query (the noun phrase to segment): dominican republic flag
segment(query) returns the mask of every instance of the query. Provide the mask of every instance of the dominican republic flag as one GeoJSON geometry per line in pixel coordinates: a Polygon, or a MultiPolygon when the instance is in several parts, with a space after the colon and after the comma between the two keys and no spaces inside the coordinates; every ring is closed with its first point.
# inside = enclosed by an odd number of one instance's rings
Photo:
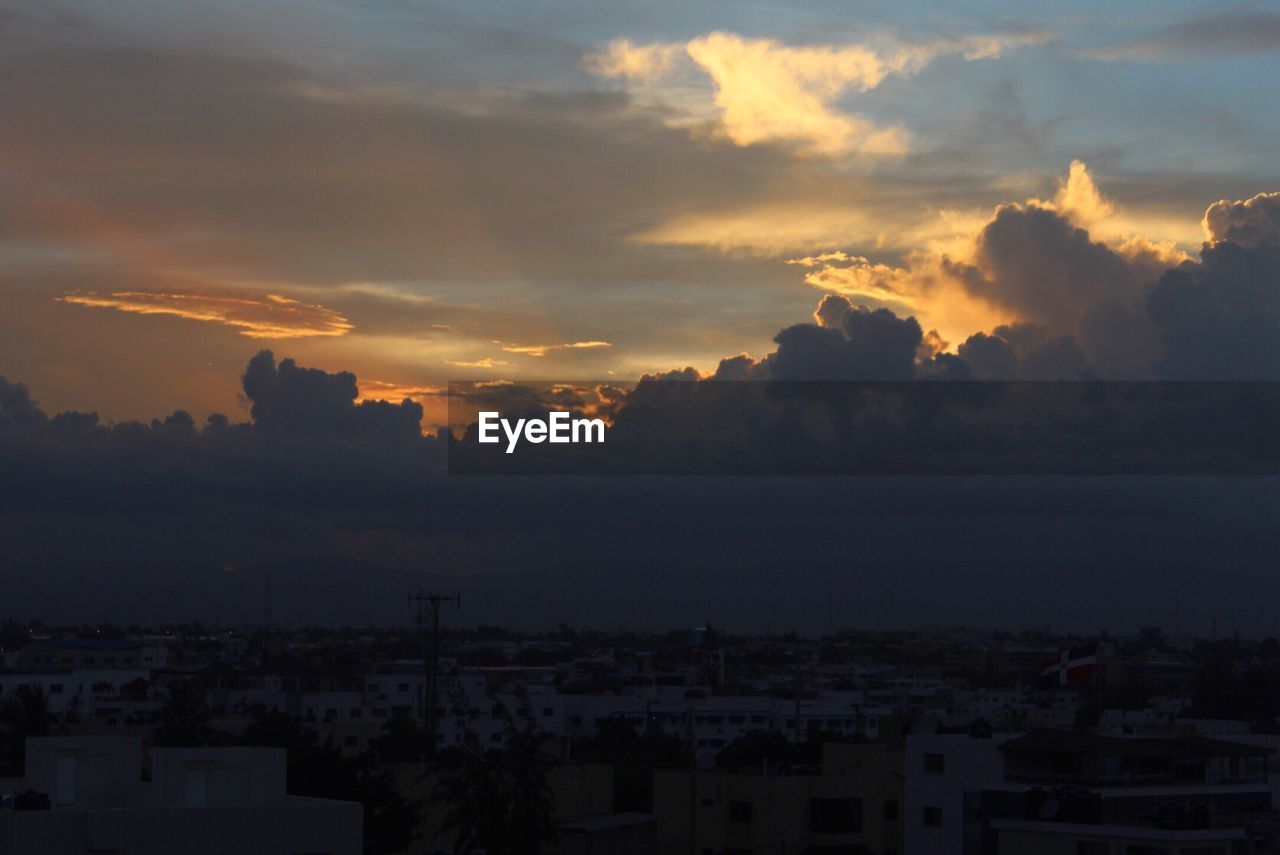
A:
{"type": "Polygon", "coordinates": [[[1077,685],[1088,684],[1093,681],[1097,668],[1097,641],[1062,652],[1058,658],[1045,663],[1040,673],[1040,683],[1047,686],[1062,685],[1077,685]]]}

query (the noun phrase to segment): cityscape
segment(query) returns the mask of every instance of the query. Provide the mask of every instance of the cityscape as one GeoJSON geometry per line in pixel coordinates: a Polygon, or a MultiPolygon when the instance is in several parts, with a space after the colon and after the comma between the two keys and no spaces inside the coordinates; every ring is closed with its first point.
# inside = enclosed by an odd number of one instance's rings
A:
{"type": "Polygon", "coordinates": [[[0,0],[0,855],[1280,855],[1280,109],[1279,0],[750,0],[0,0]]]}
{"type": "Polygon", "coordinates": [[[450,596],[415,593],[416,626],[288,629],[276,626],[56,627],[4,620],[0,838],[11,851],[72,852],[91,850],[382,853],[452,852],[643,853],[849,852],[894,853],[1236,853],[1276,851],[1280,833],[1274,797],[1280,784],[1280,640],[1174,637],[1153,626],[1088,640],[1033,630],[840,631],[826,636],[727,634],[710,624],[665,633],[583,632],[566,625],[541,633],[446,625],[450,596]]]}

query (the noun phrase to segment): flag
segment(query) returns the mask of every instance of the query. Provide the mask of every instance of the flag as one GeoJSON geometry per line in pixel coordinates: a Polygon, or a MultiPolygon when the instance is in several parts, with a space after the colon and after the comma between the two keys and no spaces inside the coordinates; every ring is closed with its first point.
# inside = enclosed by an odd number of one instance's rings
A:
{"type": "Polygon", "coordinates": [[[1082,685],[1093,682],[1097,669],[1097,641],[1061,652],[1057,658],[1046,663],[1040,673],[1040,683],[1045,686],[1082,685]]]}

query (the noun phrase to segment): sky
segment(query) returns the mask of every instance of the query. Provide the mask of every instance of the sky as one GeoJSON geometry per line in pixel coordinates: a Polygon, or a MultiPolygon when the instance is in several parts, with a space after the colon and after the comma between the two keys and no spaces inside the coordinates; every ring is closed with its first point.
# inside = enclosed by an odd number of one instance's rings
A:
{"type": "Polygon", "coordinates": [[[1015,328],[1071,339],[1101,377],[1148,376],[1151,364],[1179,364],[1164,316],[1146,317],[1154,282],[1273,207],[1280,119],[1272,90],[1280,68],[1280,4],[1108,3],[563,2],[64,2],[0,3],[0,375],[24,383],[46,411],[93,410],[106,422],[152,418],[182,406],[200,421],[213,412],[250,420],[240,375],[262,348],[327,371],[355,371],[362,397],[426,402],[447,380],[550,379],[627,380],[689,367],[709,377],[725,358],[747,352],[754,364],[779,348],[778,329],[810,320],[824,295],[919,322],[922,358],[966,352],[976,366],[983,333],[1013,343],[1015,328]]]}

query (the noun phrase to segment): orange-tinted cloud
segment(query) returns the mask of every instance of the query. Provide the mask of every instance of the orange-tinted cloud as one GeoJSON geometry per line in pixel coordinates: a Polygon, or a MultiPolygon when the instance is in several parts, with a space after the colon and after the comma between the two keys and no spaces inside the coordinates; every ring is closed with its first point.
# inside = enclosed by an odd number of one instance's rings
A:
{"type": "Polygon", "coordinates": [[[77,291],[55,298],[66,303],[147,315],[167,315],[220,324],[238,329],[242,336],[264,339],[289,339],[318,336],[329,337],[346,335],[354,327],[342,314],[331,309],[275,294],[256,295],[248,294],[116,290],[107,292],[77,291]]]}
{"type": "Polygon", "coordinates": [[[507,342],[495,341],[505,353],[506,352],[541,358],[551,351],[571,349],[588,349],[612,347],[612,343],[605,341],[585,341],[540,345],[521,345],[507,342]]]}
{"type": "Polygon", "coordinates": [[[445,360],[446,364],[458,367],[469,368],[494,368],[508,366],[512,364],[508,361],[504,360],[496,360],[488,357],[476,360],[445,360]]]}

